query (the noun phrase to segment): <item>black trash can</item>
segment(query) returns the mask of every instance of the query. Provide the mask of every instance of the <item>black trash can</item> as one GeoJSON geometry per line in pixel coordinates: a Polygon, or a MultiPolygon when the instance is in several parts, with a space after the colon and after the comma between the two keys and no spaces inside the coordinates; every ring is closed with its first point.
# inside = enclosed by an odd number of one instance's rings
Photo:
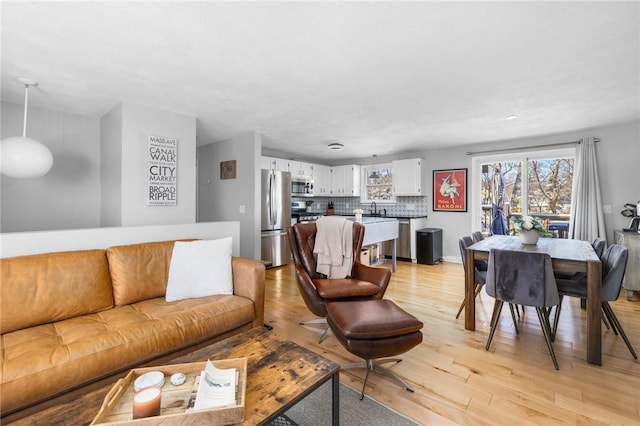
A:
{"type": "Polygon", "coordinates": [[[442,229],[438,228],[424,228],[416,231],[416,241],[417,263],[421,264],[434,265],[438,263],[442,260],[443,253],[442,244],[442,229]]]}

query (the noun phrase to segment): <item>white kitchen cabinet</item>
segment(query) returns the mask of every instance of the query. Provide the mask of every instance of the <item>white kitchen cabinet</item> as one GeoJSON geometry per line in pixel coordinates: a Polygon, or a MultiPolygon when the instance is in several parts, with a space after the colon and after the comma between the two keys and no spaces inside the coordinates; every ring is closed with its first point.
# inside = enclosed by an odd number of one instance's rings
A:
{"type": "Polygon", "coordinates": [[[263,156],[261,159],[261,168],[264,169],[279,171],[289,171],[289,160],[272,157],[263,156]]]}
{"type": "Polygon", "coordinates": [[[355,196],[360,196],[360,171],[361,169],[359,165],[345,165],[343,166],[336,166],[331,168],[331,189],[332,187],[331,195],[334,196],[348,197],[355,196]]]}
{"type": "Polygon", "coordinates": [[[331,167],[324,165],[315,164],[313,172],[314,196],[331,196],[332,185],[331,182],[332,182],[331,177],[332,179],[331,167]]]}
{"type": "Polygon", "coordinates": [[[419,158],[414,159],[396,160],[392,161],[393,178],[394,196],[418,196],[425,195],[424,190],[424,170],[422,166],[423,159],[419,158]]]}
{"type": "Polygon", "coordinates": [[[424,174],[422,164],[424,159],[418,158],[413,159],[397,160],[392,161],[393,179],[393,190],[395,196],[420,196],[425,195],[424,186],[424,174]]]}
{"type": "Polygon", "coordinates": [[[274,160],[270,157],[262,156],[261,159],[261,169],[263,169],[270,170],[272,167],[272,160],[274,160]]]}
{"type": "Polygon", "coordinates": [[[310,163],[295,161],[289,161],[289,171],[291,172],[291,176],[300,178],[311,179],[314,177],[314,169],[315,165],[310,163]]]}

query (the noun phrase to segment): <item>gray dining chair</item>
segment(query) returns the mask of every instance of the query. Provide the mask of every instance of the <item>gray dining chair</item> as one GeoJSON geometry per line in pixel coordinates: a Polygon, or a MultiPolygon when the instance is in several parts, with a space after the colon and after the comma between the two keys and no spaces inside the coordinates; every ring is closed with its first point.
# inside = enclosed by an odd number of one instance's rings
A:
{"type": "Polygon", "coordinates": [[[480,241],[484,239],[484,237],[481,231],[476,231],[472,233],[472,239],[474,243],[480,241]]]}
{"type": "Polygon", "coordinates": [[[605,240],[601,238],[595,238],[592,242],[592,246],[594,250],[599,258],[602,258],[606,245],[606,240],[605,240]]]}
{"type": "MultiPolygon", "coordinates": [[[[628,249],[621,245],[617,244],[613,244],[604,251],[601,258],[603,279],[602,280],[601,294],[603,318],[607,319],[615,335],[620,334],[634,359],[637,359],[637,355],[612,308],[608,302],[618,300],[623,282],[628,256],[628,249]]],[[[567,296],[581,298],[587,298],[587,292],[586,277],[580,276],[576,279],[558,279],[557,283],[560,300],[555,312],[553,332],[553,338],[557,332],[557,326],[560,315],[563,296],[567,296]]]]}
{"type": "MultiPolygon", "coordinates": [[[[474,263],[474,281],[475,285],[474,292],[474,300],[481,291],[485,283],[488,264],[483,260],[476,260],[474,263]]],[[[464,236],[459,239],[459,246],[463,265],[466,272],[466,248],[475,243],[474,242],[471,236],[464,236]]],[[[516,314],[520,318],[520,312],[517,306],[509,304],[511,314],[516,333],[520,333],[517,325],[516,314]]],[[[456,316],[456,319],[458,319],[467,302],[465,293],[465,297],[462,301],[456,316]]],[[[494,310],[493,315],[496,315],[494,310]]]]}
{"type": "MultiPolygon", "coordinates": [[[[556,279],[571,279],[576,280],[582,278],[586,279],[586,274],[581,272],[555,272],[556,279]]],[[[598,237],[593,240],[591,244],[597,256],[601,259],[606,245],[606,240],[598,237]]]]}
{"type": "MultiPolygon", "coordinates": [[[[474,300],[480,292],[485,284],[486,276],[486,262],[482,262],[475,262],[474,273],[474,300]]],[[[474,242],[472,238],[468,236],[464,236],[459,239],[459,247],[463,265],[466,272],[466,248],[472,245],[474,242]]],[[[467,302],[465,293],[465,297],[462,301],[456,316],[456,319],[458,319],[467,302]]]]}
{"type": "Polygon", "coordinates": [[[485,286],[487,294],[495,298],[494,315],[485,349],[489,350],[494,336],[502,307],[505,302],[515,304],[535,307],[540,323],[555,369],[559,369],[551,338],[551,329],[549,319],[549,308],[558,305],[559,297],[550,256],[545,253],[491,249],[489,258],[486,282],[485,286]]]}

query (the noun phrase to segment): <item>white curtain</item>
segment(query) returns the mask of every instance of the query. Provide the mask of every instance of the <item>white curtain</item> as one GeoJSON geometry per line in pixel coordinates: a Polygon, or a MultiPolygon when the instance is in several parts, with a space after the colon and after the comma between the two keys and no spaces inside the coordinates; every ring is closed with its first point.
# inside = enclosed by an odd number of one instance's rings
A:
{"type": "Polygon", "coordinates": [[[600,187],[597,166],[595,144],[594,138],[590,137],[581,140],[576,149],[576,156],[573,181],[572,200],[569,238],[592,241],[597,237],[606,239],[600,187]]]}

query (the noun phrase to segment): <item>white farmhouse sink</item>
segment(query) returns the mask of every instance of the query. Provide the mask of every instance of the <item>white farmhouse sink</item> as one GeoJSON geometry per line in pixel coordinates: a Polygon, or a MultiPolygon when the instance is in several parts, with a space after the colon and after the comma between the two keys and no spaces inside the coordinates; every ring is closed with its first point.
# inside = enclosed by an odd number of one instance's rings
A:
{"type": "MultiPolygon", "coordinates": [[[[367,245],[379,242],[390,240],[397,239],[399,234],[399,224],[398,220],[394,218],[378,217],[363,217],[362,222],[365,227],[365,232],[363,245],[367,245]]],[[[355,221],[355,217],[348,217],[349,220],[355,221]]]]}
{"type": "MultiPolygon", "coordinates": [[[[393,240],[392,251],[392,267],[391,269],[394,273],[396,269],[396,241],[399,235],[399,219],[383,217],[367,217],[363,217],[361,222],[365,227],[365,233],[363,241],[363,246],[370,245],[378,242],[393,240]]],[[[353,221],[355,221],[355,217],[351,216],[347,216],[346,219],[353,221]]]]}

